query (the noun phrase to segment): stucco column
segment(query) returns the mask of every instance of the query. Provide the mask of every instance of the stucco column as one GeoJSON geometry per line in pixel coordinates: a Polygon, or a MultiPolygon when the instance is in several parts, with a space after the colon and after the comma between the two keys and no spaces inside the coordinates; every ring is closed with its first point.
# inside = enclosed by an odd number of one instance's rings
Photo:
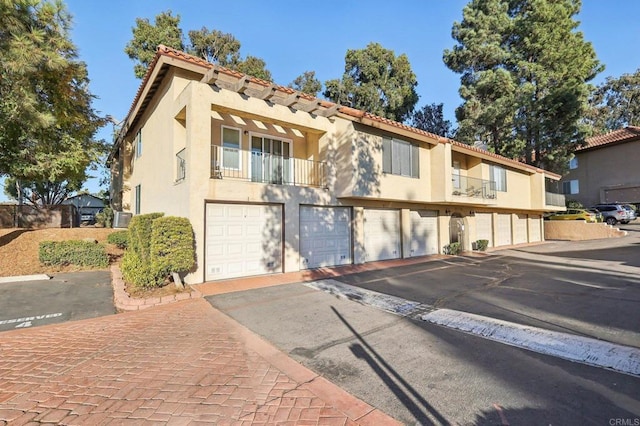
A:
{"type": "Polygon", "coordinates": [[[283,260],[284,272],[300,271],[300,222],[299,218],[300,212],[300,207],[298,203],[290,202],[284,204],[283,228],[284,232],[284,258],[283,260]]]}
{"type": "Polygon", "coordinates": [[[411,257],[411,211],[408,209],[401,209],[400,214],[401,225],[402,239],[402,258],[407,258],[411,257]]]}
{"type": "Polygon", "coordinates": [[[364,207],[353,207],[353,264],[360,264],[365,263],[364,234],[364,207]]]}

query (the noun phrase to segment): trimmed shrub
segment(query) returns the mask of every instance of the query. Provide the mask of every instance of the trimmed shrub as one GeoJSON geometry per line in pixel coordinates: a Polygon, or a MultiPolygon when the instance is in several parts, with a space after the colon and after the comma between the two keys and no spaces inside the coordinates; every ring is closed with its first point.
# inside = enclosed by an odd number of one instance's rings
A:
{"type": "Polygon", "coordinates": [[[151,214],[137,215],[131,218],[128,229],[129,235],[128,247],[137,254],[142,261],[150,261],[150,252],[152,228],[152,224],[154,220],[165,215],[162,213],[149,213],[151,214]]]}
{"type": "Polygon", "coordinates": [[[443,250],[444,254],[451,255],[457,255],[461,253],[462,249],[462,248],[459,242],[454,242],[456,243],[451,243],[444,246],[443,250]]]}
{"type": "Polygon", "coordinates": [[[116,231],[108,235],[107,242],[116,246],[121,249],[126,249],[128,245],[129,236],[129,232],[125,230],[116,231]]]}
{"type": "Polygon", "coordinates": [[[195,264],[195,260],[194,237],[192,227],[188,219],[180,217],[163,217],[153,220],[151,242],[151,258],[154,270],[157,271],[158,276],[164,278],[173,272],[184,273],[192,269],[195,264]]]}
{"type": "Polygon", "coordinates": [[[106,228],[111,228],[113,223],[114,213],[110,206],[106,206],[101,212],[97,213],[95,217],[96,219],[96,223],[106,228]]]}
{"type": "Polygon", "coordinates": [[[484,251],[487,249],[489,242],[488,240],[484,239],[478,239],[475,244],[478,251],[484,251]]]}
{"type": "Polygon", "coordinates": [[[39,246],[39,259],[42,264],[51,266],[56,265],[62,266],[67,265],[72,265],[103,268],[108,267],[109,259],[107,254],[103,245],[87,241],[70,240],[68,241],[42,241],[39,246]]]}
{"type": "Polygon", "coordinates": [[[137,288],[152,288],[156,286],[158,281],[157,276],[154,272],[150,263],[142,261],[137,254],[137,253],[130,249],[127,249],[122,259],[121,267],[124,280],[137,288]]]}

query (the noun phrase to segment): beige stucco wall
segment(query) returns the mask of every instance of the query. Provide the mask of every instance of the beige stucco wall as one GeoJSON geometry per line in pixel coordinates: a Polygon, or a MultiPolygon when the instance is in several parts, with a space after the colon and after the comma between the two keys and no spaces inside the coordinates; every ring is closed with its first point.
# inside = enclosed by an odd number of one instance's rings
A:
{"type": "Polygon", "coordinates": [[[131,129],[122,154],[125,169],[123,187],[123,208],[133,212],[133,190],[138,183],[142,189],[141,213],[160,211],[168,215],[188,217],[192,223],[196,241],[197,269],[186,277],[187,283],[199,283],[204,279],[205,237],[205,207],[208,202],[278,204],[283,208],[283,265],[285,273],[300,269],[299,236],[299,212],[302,205],[352,207],[353,263],[364,263],[364,207],[401,209],[402,257],[410,254],[411,209],[438,210],[438,249],[449,243],[449,223],[451,214],[458,213],[465,218],[464,250],[469,250],[476,239],[476,227],[473,212],[483,205],[486,210],[543,210],[544,192],[540,193],[540,183],[530,173],[508,170],[508,192],[499,194],[496,200],[454,200],[452,194],[452,160],[461,158],[461,174],[488,180],[488,164],[476,157],[453,152],[451,143],[431,143],[399,137],[420,144],[420,179],[382,173],[382,130],[364,126],[338,115],[328,119],[222,89],[215,89],[194,79],[187,73],[168,74],[139,121],[143,137],[143,151],[140,159],[131,153],[137,128],[131,129]],[[219,145],[222,125],[241,129],[242,149],[249,150],[251,134],[262,134],[292,141],[293,156],[301,159],[326,162],[327,187],[288,186],[267,184],[229,178],[211,179],[212,144],[219,145]],[[185,148],[186,178],[176,183],[176,153],[185,148]],[[286,134],[274,131],[273,125],[284,127],[286,134]],[[261,128],[256,121],[270,124],[267,129],[261,128]],[[232,115],[244,120],[239,124],[232,115]],[[131,168],[126,167],[131,158],[131,168]]]}
{"type": "MultiPolygon", "coordinates": [[[[579,181],[579,194],[566,194],[567,198],[577,200],[587,207],[602,202],[608,202],[604,198],[604,189],[619,186],[640,186],[640,145],[640,140],[619,144],[611,144],[598,149],[577,152],[578,165],[576,169],[571,170],[563,177],[562,181],[568,181],[576,179],[579,181]]],[[[627,202],[640,202],[640,200],[623,200],[627,202]]]]}

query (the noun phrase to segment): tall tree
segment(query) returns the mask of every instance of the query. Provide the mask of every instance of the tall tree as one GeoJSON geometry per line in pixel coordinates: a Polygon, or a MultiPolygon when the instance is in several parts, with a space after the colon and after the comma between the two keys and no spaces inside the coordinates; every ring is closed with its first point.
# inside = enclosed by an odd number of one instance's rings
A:
{"type": "Polygon", "coordinates": [[[444,62],[452,70],[462,74],[460,94],[464,101],[456,112],[460,128],[459,137],[470,143],[479,138],[486,142],[495,152],[555,171],[562,172],[571,153],[583,142],[587,129],[581,119],[585,112],[590,87],[588,83],[602,70],[591,44],[585,41],[582,33],[577,30],[578,22],[573,18],[580,12],[581,0],[472,0],[464,9],[462,22],[454,24],[452,34],[458,45],[444,52],[444,62]]]}
{"type": "Polygon", "coordinates": [[[272,76],[270,72],[266,67],[266,64],[264,60],[260,58],[254,56],[248,55],[245,59],[240,61],[233,69],[252,76],[258,78],[269,81],[272,81],[272,76]]]}
{"type": "Polygon", "coordinates": [[[142,78],[156,53],[157,46],[163,44],[183,51],[213,63],[248,74],[261,79],[272,80],[272,75],[266,67],[265,61],[258,57],[248,56],[243,60],[240,55],[240,42],[231,34],[216,30],[210,30],[203,26],[200,30],[190,30],[188,34],[189,42],[185,43],[179,15],[173,16],[171,10],[161,13],[155,17],[155,24],[151,24],[147,18],[136,18],[136,26],[132,28],[133,37],[125,47],[125,52],[135,62],[134,69],[135,77],[142,78]]]}
{"type": "Polygon", "coordinates": [[[183,33],[179,26],[181,17],[179,15],[173,16],[171,10],[161,13],[155,17],[155,24],[151,24],[147,18],[136,18],[136,26],[132,29],[133,37],[125,47],[125,52],[130,58],[136,62],[134,66],[134,72],[137,78],[142,78],[145,74],[148,67],[155,55],[158,44],[163,44],[181,50],[185,49],[183,42],[183,33]]]}
{"type": "Polygon", "coordinates": [[[408,58],[405,54],[398,56],[391,50],[386,49],[377,43],[370,43],[365,49],[357,50],[348,50],[345,57],[345,71],[341,79],[326,80],[324,96],[331,101],[367,111],[396,121],[403,122],[409,118],[418,100],[418,95],[416,91],[417,79],[411,68],[408,58]]]}
{"type": "Polygon", "coordinates": [[[640,68],[634,74],[623,74],[618,78],[608,77],[605,82],[598,86],[590,98],[590,107],[587,117],[588,122],[592,125],[594,133],[602,133],[628,126],[640,126],[640,68]]]}
{"type": "Polygon", "coordinates": [[[302,75],[298,76],[293,82],[289,84],[289,87],[302,92],[313,96],[317,96],[322,89],[322,83],[317,79],[315,75],[315,71],[305,71],[302,75]]]}
{"type": "Polygon", "coordinates": [[[240,61],[240,56],[239,52],[241,45],[239,41],[232,35],[218,30],[208,30],[205,26],[200,30],[192,30],[188,32],[189,38],[191,44],[189,50],[193,55],[198,56],[212,63],[231,68],[236,67],[240,61]]]}
{"type": "Polygon", "coordinates": [[[433,103],[429,105],[425,105],[420,109],[415,111],[412,116],[411,125],[416,128],[442,136],[452,138],[455,132],[452,129],[452,123],[444,118],[443,107],[443,103],[437,104],[433,103]]]}
{"type": "Polygon", "coordinates": [[[61,1],[52,2],[37,0],[0,1],[0,60],[2,71],[0,82],[0,175],[5,175],[16,182],[20,193],[22,182],[44,185],[74,182],[83,177],[87,167],[95,163],[106,148],[104,142],[92,140],[96,130],[105,123],[92,108],[93,97],[88,88],[89,81],[85,64],[77,59],[77,49],[70,40],[69,31],[71,20],[61,1]]]}

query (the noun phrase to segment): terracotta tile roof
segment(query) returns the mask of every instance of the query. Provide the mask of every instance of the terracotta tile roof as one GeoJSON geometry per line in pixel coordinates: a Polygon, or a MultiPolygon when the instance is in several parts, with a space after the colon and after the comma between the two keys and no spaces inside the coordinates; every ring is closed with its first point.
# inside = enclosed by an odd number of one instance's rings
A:
{"type": "Polygon", "coordinates": [[[576,151],[586,150],[614,143],[624,142],[638,138],[640,138],[640,127],[634,126],[630,126],[604,134],[596,136],[586,139],[587,144],[576,151]]]}
{"type": "MultiPolygon", "coordinates": [[[[338,105],[338,112],[357,119],[364,118],[407,131],[432,138],[441,143],[450,143],[469,151],[483,154],[512,164],[516,167],[522,168],[537,172],[544,172],[549,175],[560,179],[560,175],[547,171],[469,145],[395,121],[369,113],[365,111],[345,106],[338,105]]],[[[188,63],[202,67],[204,72],[215,67],[222,73],[239,79],[248,76],[250,82],[267,87],[272,86],[272,82],[250,76],[235,70],[210,63],[205,60],[186,53],[177,49],[159,44],[155,57],[149,66],[127,116],[129,118],[140,98],[157,63],[161,57],[165,56],[184,61],[188,63]]],[[[300,92],[301,98],[310,101],[318,101],[323,108],[331,108],[337,104],[326,100],[318,99],[311,95],[300,92]]],[[[287,86],[274,85],[277,91],[287,94],[292,94],[297,91],[287,86]]],[[[639,133],[640,128],[635,128],[639,133]]]]}

